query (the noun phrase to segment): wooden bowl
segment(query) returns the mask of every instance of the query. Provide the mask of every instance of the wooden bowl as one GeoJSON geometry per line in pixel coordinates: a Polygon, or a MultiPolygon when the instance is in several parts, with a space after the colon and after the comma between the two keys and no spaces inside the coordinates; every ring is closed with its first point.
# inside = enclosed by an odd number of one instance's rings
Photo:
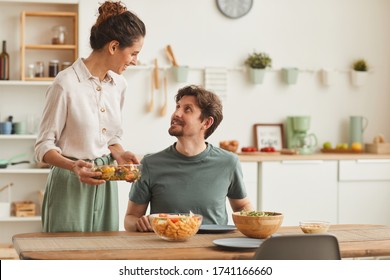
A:
{"type": "Polygon", "coordinates": [[[264,212],[266,216],[249,216],[244,214],[240,212],[234,212],[232,215],[233,220],[235,225],[240,232],[246,236],[251,238],[255,238],[264,239],[269,237],[277,231],[280,227],[283,221],[283,214],[275,212],[264,212]]]}

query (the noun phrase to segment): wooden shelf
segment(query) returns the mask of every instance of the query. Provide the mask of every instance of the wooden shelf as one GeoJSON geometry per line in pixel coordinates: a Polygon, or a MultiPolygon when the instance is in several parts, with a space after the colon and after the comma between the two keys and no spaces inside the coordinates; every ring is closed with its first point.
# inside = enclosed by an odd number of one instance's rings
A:
{"type": "MultiPolygon", "coordinates": [[[[40,52],[44,57],[48,57],[52,51],[57,55],[61,53],[67,57],[66,61],[74,62],[78,57],[78,15],[76,12],[40,11],[22,11],[21,16],[21,66],[20,70],[21,74],[21,80],[24,81],[28,80],[31,81],[51,81],[55,78],[49,77],[29,78],[26,74],[27,69],[26,65],[31,63],[31,58],[36,56],[36,52],[40,52]],[[44,18],[68,18],[71,20],[65,20],[71,27],[68,38],[71,44],[48,44],[44,42],[40,43],[41,42],[36,43],[26,42],[27,40],[26,36],[30,27],[26,21],[29,17],[44,18]],[[34,56],[30,53],[34,50],[34,56]],[[29,50],[29,54],[25,53],[29,50]],[[47,53],[43,52],[47,50],[47,53]],[[67,52],[66,54],[62,52],[67,52]]],[[[45,63],[44,73],[47,73],[49,57],[45,63]]],[[[46,23],[42,22],[43,26],[46,23]]]]}
{"type": "Polygon", "coordinates": [[[46,45],[25,45],[25,49],[45,50],[77,50],[77,46],[75,45],[59,45],[61,44],[55,45],[48,44],[46,45]]]}

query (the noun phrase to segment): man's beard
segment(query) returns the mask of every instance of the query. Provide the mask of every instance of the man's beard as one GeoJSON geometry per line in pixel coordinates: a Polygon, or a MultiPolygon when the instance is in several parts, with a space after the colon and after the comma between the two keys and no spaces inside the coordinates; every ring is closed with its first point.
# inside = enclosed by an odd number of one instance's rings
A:
{"type": "Polygon", "coordinates": [[[178,137],[183,136],[183,130],[178,130],[171,127],[170,127],[168,131],[168,133],[172,136],[178,137]]]}

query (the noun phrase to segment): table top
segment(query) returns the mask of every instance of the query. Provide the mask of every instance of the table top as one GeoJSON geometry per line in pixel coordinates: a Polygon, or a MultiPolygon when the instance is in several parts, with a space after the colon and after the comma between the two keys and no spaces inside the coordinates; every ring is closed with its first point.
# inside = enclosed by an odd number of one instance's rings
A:
{"type": "MultiPolygon", "coordinates": [[[[228,248],[215,245],[212,240],[230,238],[247,238],[236,230],[223,233],[208,233],[198,234],[185,242],[175,242],[162,240],[153,233],[127,232],[122,231],[114,232],[74,232],[52,233],[29,233],[14,235],[13,240],[14,246],[21,259],[34,259],[77,260],[81,259],[88,260],[100,259],[105,260],[158,260],[162,259],[169,260],[197,260],[252,259],[255,249],[233,248],[228,248]]],[[[342,258],[356,258],[367,257],[390,256],[390,227],[379,225],[332,225],[328,232],[338,237],[342,258]]],[[[303,234],[298,227],[281,227],[276,234],[303,234]]]]}

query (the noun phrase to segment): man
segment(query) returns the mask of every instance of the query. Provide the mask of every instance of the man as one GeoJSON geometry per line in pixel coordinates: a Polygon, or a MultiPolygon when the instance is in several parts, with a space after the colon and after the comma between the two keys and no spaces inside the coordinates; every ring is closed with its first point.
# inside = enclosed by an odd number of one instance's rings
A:
{"type": "Polygon", "coordinates": [[[228,220],[226,209],[226,198],[227,196],[233,211],[252,210],[250,202],[246,196],[241,167],[237,155],[214,146],[205,141],[215,130],[223,119],[222,106],[218,96],[200,87],[194,86],[188,86],[179,90],[176,96],[176,108],[171,118],[171,125],[168,131],[170,135],[175,136],[178,142],[160,152],[145,156],[142,160],[142,175],[140,180],[134,183],[130,191],[128,206],[125,218],[125,230],[130,231],[152,231],[146,211],[150,202],[150,213],[187,213],[191,212],[203,215],[203,224],[227,224],[228,220]]]}

